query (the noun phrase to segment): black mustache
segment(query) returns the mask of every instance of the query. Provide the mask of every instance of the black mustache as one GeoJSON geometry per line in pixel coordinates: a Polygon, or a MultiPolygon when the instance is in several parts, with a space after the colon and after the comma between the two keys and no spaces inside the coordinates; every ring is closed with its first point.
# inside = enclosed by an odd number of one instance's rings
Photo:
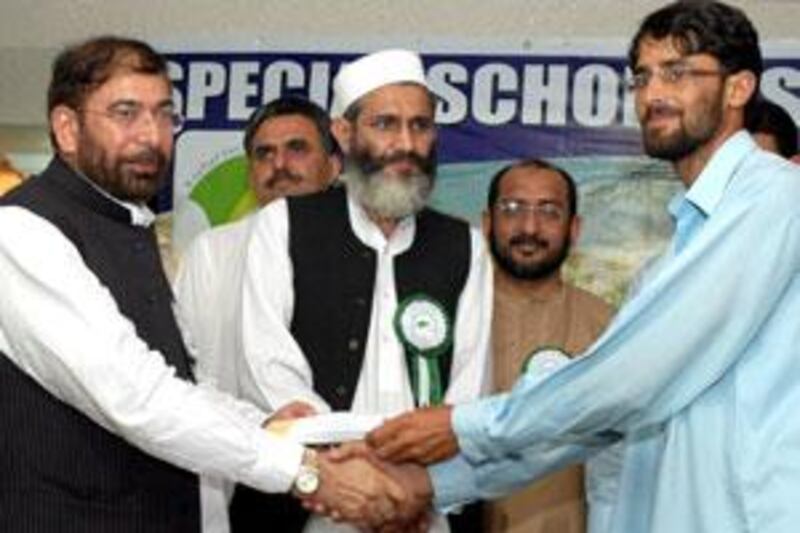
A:
{"type": "Polygon", "coordinates": [[[515,236],[514,236],[509,239],[509,246],[528,245],[533,245],[544,248],[547,247],[548,243],[535,235],[525,234],[520,234],[515,236]]]}
{"type": "Polygon", "coordinates": [[[424,167],[426,160],[414,152],[399,152],[386,157],[380,160],[383,165],[401,162],[410,162],[415,164],[420,168],[424,167]]]}
{"type": "Polygon", "coordinates": [[[428,159],[414,152],[408,151],[402,151],[376,159],[365,166],[364,171],[367,175],[375,172],[380,171],[386,166],[393,163],[404,162],[409,162],[415,164],[422,172],[429,172],[430,163],[428,159]]]}
{"type": "Polygon", "coordinates": [[[301,181],[301,177],[298,175],[288,170],[284,169],[278,169],[273,175],[267,184],[272,185],[280,181],[283,180],[294,182],[298,182],[301,181]]]}
{"type": "Polygon", "coordinates": [[[649,121],[651,118],[659,117],[663,117],[680,116],[681,114],[680,110],[668,105],[661,103],[656,103],[647,108],[645,115],[645,121],[649,121]]]}
{"type": "Polygon", "coordinates": [[[165,162],[165,157],[158,150],[152,149],[145,149],[125,159],[127,162],[137,164],[155,164],[160,165],[165,162]]]}

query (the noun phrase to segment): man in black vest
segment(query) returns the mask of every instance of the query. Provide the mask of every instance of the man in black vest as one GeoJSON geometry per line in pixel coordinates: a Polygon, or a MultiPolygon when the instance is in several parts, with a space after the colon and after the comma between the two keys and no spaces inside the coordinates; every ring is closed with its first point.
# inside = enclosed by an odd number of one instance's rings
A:
{"type": "MultiPolygon", "coordinates": [[[[393,414],[418,406],[473,400],[486,389],[492,290],[491,265],[480,233],[467,224],[425,207],[433,186],[436,164],[435,100],[426,83],[420,56],[404,50],[389,50],[365,56],[342,68],[334,81],[333,130],[345,154],[344,187],[317,194],[273,202],[257,215],[248,252],[243,287],[243,358],[238,366],[241,389],[245,397],[264,407],[279,408],[293,401],[304,401],[317,411],[346,410],[361,414],[393,414]]],[[[318,530],[319,518],[305,530],[318,530]]],[[[435,532],[447,526],[438,519],[435,532]]]]}
{"type": "Polygon", "coordinates": [[[191,365],[172,311],[172,297],[161,264],[151,224],[154,217],[145,204],[162,182],[170,163],[176,119],[165,61],[143,42],[104,36],[66,49],[55,61],[48,96],[50,131],[56,155],[46,170],[3,198],[0,210],[0,437],[0,532],[33,532],[196,533],[200,530],[196,472],[224,476],[266,491],[316,495],[346,518],[363,520],[364,526],[389,512],[403,494],[379,495],[396,487],[366,461],[343,469],[299,445],[267,434],[261,427],[266,415],[259,409],[208,388],[193,386],[191,365]]]}

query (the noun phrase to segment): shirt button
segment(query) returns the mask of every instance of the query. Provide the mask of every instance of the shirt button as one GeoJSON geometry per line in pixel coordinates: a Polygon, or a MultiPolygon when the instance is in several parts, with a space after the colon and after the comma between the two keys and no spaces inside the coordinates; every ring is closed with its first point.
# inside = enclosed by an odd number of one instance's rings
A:
{"type": "Polygon", "coordinates": [[[366,306],[366,299],[361,297],[357,297],[354,301],[356,306],[362,308],[366,306]]]}
{"type": "Polygon", "coordinates": [[[346,387],[342,385],[338,385],[335,389],[336,396],[343,397],[346,395],[347,391],[346,387]]]}
{"type": "Polygon", "coordinates": [[[349,351],[354,352],[358,350],[360,346],[360,344],[359,340],[355,338],[351,338],[348,342],[348,349],[349,351]]]}
{"type": "Polygon", "coordinates": [[[147,297],[147,302],[150,304],[155,304],[157,301],[157,296],[154,294],[149,294],[147,297]]]}

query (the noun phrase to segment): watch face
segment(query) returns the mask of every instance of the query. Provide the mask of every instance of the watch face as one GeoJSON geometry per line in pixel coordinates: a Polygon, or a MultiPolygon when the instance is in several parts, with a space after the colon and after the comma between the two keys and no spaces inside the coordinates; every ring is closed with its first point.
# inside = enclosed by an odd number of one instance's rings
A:
{"type": "Polygon", "coordinates": [[[302,494],[309,495],[315,492],[319,485],[319,475],[315,470],[305,467],[303,467],[298,475],[295,485],[297,490],[302,494]]]}

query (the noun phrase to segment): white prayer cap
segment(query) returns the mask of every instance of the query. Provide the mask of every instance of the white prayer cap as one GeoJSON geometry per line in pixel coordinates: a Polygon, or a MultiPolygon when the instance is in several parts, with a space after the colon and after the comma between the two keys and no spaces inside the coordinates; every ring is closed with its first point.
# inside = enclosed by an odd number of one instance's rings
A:
{"type": "Polygon", "coordinates": [[[376,52],[362,57],[342,67],[336,76],[333,83],[333,103],[331,109],[331,117],[336,118],[342,116],[349,106],[366,94],[385,85],[408,82],[419,84],[427,88],[424,69],[420,56],[415,52],[399,49],[390,49],[376,52]]]}

